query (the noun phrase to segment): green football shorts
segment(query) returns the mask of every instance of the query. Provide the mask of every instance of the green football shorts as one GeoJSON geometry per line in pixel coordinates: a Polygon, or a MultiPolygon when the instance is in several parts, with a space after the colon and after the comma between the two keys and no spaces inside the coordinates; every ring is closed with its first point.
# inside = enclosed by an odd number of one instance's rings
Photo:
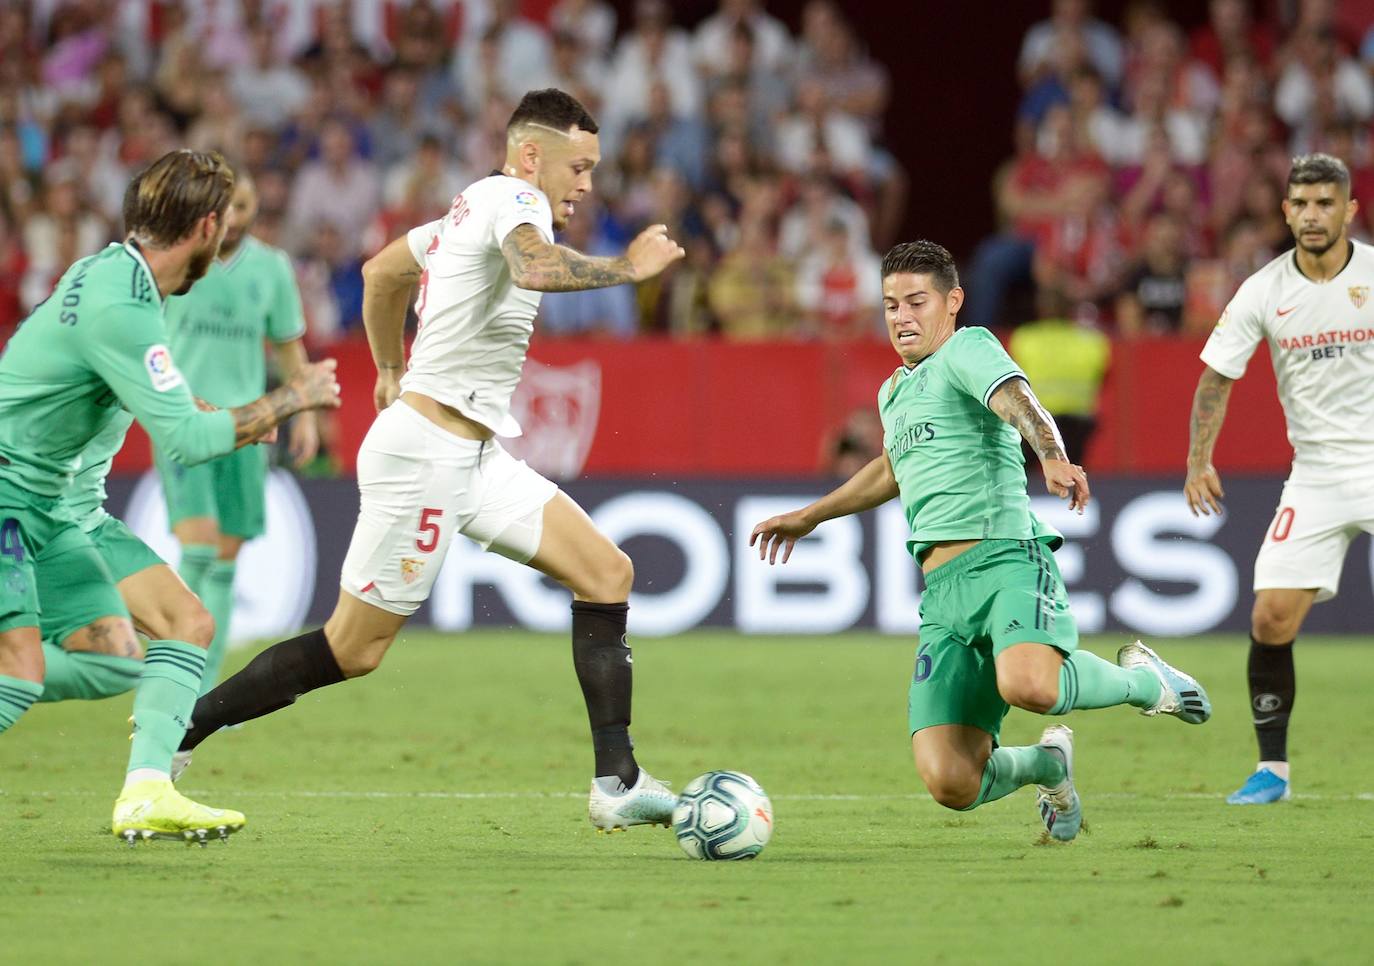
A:
{"type": "Polygon", "coordinates": [[[1052,553],[1042,541],[988,539],[927,574],[921,606],[920,644],[908,698],[909,733],[944,723],[973,726],[996,737],[1009,707],[998,692],[994,658],[1009,646],[1029,642],[1051,645],[1066,655],[1078,649],[1078,630],[1069,609],[1066,590],[1052,553]]]}
{"type": "MultiPolygon", "coordinates": [[[[61,645],[70,635],[102,617],[127,614],[116,587],[113,597],[100,585],[94,582],[88,563],[67,555],[48,564],[40,563],[37,580],[38,599],[41,610],[40,629],[43,639],[61,645]],[[115,601],[120,602],[117,610],[110,609],[115,601]]],[[[121,521],[107,513],[101,523],[87,534],[112,583],[116,585],[122,580],[147,568],[163,564],[163,560],[121,521]]]]}
{"type": "Polygon", "coordinates": [[[267,468],[267,448],[261,445],[246,445],[231,453],[195,466],[184,466],[156,454],[156,467],[160,476],[167,504],[169,523],[174,526],[184,519],[206,517],[216,520],[220,533],[248,540],[265,533],[265,488],[267,468]]]}
{"type": "Polygon", "coordinates": [[[92,615],[78,627],[101,615],[129,617],[113,578],[88,534],[84,533],[57,499],[36,497],[8,484],[0,484],[0,631],[41,625],[42,582],[48,581],[50,599],[92,615]]]}

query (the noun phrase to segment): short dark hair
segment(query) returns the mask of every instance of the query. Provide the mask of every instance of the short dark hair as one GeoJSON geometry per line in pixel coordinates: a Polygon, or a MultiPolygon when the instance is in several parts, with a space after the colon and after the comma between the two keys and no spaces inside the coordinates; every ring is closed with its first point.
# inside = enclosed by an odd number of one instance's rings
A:
{"type": "Polygon", "coordinates": [[[511,116],[507,126],[508,133],[523,124],[537,124],[565,132],[575,127],[592,134],[598,133],[598,125],[586,108],[573,96],[559,89],[547,88],[526,93],[511,116]]]}
{"type": "Polygon", "coordinates": [[[138,173],[129,184],[123,200],[123,215],[126,232],[140,242],[156,247],[170,247],[188,236],[201,219],[214,212],[223,217],[235,186],[235,174],[220,153],[179,149],[166,154],[138,173]]]}
{"type": "Polygon", "coordinates": [[[1294,157],[1287,180],[1287,186],[1335,183],[1348,192],[1350,188],[1351,180],[1348,168],[1342,160],[1331,155],[1323,153],[1314,153],[1294,157]]]}
{"type": "Polygon", "coordinates": [[[931,276],[936,287],[943,295],[960,285],[958,271],[951,253],[940,244],[927,240],[898,243],[886,253],[882,262],[882,275],[884,279],[894,274],[927,274],[931,276]]]}

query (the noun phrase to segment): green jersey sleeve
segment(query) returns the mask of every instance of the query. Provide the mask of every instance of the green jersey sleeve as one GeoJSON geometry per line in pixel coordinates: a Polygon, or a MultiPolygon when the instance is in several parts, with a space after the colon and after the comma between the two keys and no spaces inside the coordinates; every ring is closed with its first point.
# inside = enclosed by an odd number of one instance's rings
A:
{"type": "Polygon", "coordinates": [[[145,304],[130,301],[111,306],[105,324],[93,326],[80,344],[88,367],[101,378],[145,429],[157,447],[176,461],[187,465],[199,463],[235,450],[234,420],[228,411],[202,412],[198,408],[165,343],[165,333],[159,313],[145,304]]]}
{"type": "Polygon", "coordinates": [[[289,257],[283,252],[273,251],[273,265],[272,290],[267,307],[266,331],[269,339],[277,343],[285,343],[303,337],[306,329],[301,299],[289,257]]]}
{"type": "Polygon", "coordinates": [[[951,379],[958,387],[986,407],[994,391],[1012,377],[1026,379],[1023,372],[991,331],[982,327],[969,327],[959,331],[941,351],[946,353],[951,379]]]}

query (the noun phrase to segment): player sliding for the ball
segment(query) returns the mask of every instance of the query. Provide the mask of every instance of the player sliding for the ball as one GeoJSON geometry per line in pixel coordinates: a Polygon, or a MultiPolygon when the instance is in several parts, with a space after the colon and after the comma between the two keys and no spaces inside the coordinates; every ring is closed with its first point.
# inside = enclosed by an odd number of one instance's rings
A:
{"type": "Polygon", "coordinates": [[[809,506],[762,522],[750,534],[763,560],[786,562],[796,542],[826,520],[868,510],[900,496],[910,530],[906,544],[925,572],[919,649],[909,695],[909,725],[917,770],[934,799],[951,809],[968,810],[998,799],[1029,783],[1037,785],[1040,816],[1053,839],[1071,841],[1082,826],[1082,807],[1074,786],[1072,731],[1061,724],[1046,728],[1038,745],[995,747],[1009,704],[1038,714],[1063,715],[1072,710],[1131,704],[1147,715],[1170,714],[1195,725],[1210,717],[1210,702],[1201,686],[1138,641],[1120,648],[1116,665],[1078,648],[1078,633],[1053,555],[1063,538],[1030,511],[1019,438],[1024,437],[1041,460],[1048,490],[1081,514],[1091,495],[1083,468],[1069,461],[1055,423],[1037,400],[1024,375],[991,332],[983,327],[954,328],[963,297],[953,259],[946,249],[926,240],[897,245],[883,258],[883,305],[890,341],[903,363],[877,393],[886,451],[837,489],[809,506]]]}
{"type": "Polygon", "coordinates": [[[685,254],[660,225],[644,230],[620,257],[590,257],[554,243],[553,229],[565,227],[578,201],[591,190],[591,173],[600,158],[596,124],[580,103],[566,93],[551,89],[527,93],[508,123],[505,168],[463,190],[444,217],[392,242],[364,268],[364,320],[378,372],[375,421],[358,455],[361,510],[343,569],[338,606],[324,627],[272,646],[196,704],[177,765],[183,768],[191,750],[222,726],[249,720],[292,704],[298,695],[375,670],[407,619],[428,597],[455,532],[548,575],[572,591],[572,657],[588,711],[596,760],[588,813],[599,830],[669,823],[677,796],[637,766],[629,736],[632,666],[625,634],[633,564],[566,494],[502,448],[493,435],[520,435],[510,409],[542,292],[600,288],[650,279],[685,254]],[[406,372],[403,335],[406,301],[417,280],[419,331],[406,372]]]}

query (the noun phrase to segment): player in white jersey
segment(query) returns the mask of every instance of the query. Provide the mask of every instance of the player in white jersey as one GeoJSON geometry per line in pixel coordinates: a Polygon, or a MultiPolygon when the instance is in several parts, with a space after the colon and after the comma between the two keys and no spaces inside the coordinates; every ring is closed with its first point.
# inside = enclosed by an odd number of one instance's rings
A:
{"type": "Polygon", "coordinates": [[[586,192],[600,155],[595,121],[573,97],[553,89],[528,93],[509,120],[505,168],[463,190],[445,216],[394,241],[364,266],[364,320],[378,373],[374,400],[379,413],[359,452],[360,514],[343,568],[338,606],[324,627],[273,646],[197,703],[180,759],[216,729],[282,708],[310,690],[376,669],[406,620],[427,598],[455,532],[552,577],[572,592],[573,660],[588,710],[596,758],[589,805],[591,822],[605,831],[637,824],[668,824],[676,796],[636,764],[629,735],[632,663],[625,633],[633,564],[565,493],[504,450],[494,437],[520,434],[509,405],[522,368],[541,293],[634,283],[652,277],[685,254],[660,225],[645,230],[620,257],[589,257],[554,243],[554,230],[563,228],[586,192]],[[417,280],[419,330],[406,368],[403,335],[406,302],[417,280]]]}
{"type": "Polygon", "coordinates": [[[1374,492],[1367,480],[1374,463],[1374,264],[1374,247],[1350,240],[1346,233],[1359,205],[1350,195],[1350,175],[1343,161],[1322,153],[1294,159],[1282,208],[1298,245],[1244,281],[1222,316],[1200,356],[1206,364],[1194,397],[1185,494],[1193,513],[1221,512],[1222,486],[1211,461],[1231,387],[1262,340],[1268,344],[1294,455],[1292,470],[1256,560],[1248,677],[1260,761],[1253,775],[1227,800],[1233,804],[1266,804],[1289,798],[1287,732],[1295,691],[1292,644],[1312,604],[1335,596],[1348,544],[1361,531],[1374,533],[1374,492]]]}

